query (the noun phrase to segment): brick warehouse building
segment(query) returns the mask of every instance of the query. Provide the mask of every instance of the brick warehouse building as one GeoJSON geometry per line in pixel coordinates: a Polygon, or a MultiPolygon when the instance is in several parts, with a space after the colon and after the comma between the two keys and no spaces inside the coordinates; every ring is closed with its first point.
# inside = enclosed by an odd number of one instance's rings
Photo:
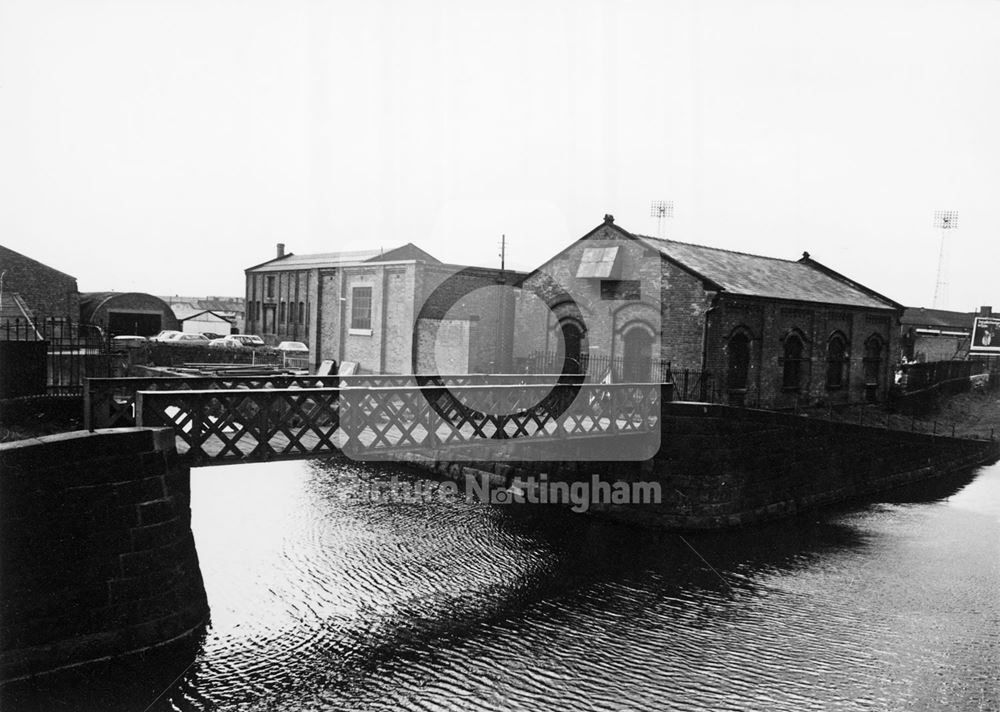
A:
{"type": "Polygon", "coordinates": [[[66,318],[74,322],[79,321],[80,312],[76,278],[0,245],[0,292],[0,321],[18,318],[40,319],[45,318],[66,318]]]}
{"type": "Polygon", "coordinates": [[[246,330],[272,344],[289,339],[307,344],[314,366],[326,359],[356,363],[360,373],[412,373],[414,346],[419,354],[418,372],[456,373],[509,371],[514,309],[513,290],[500,288],[499,282],[512,283],[523,275],[486,268],[468,268],[444,264],[411,243],[388,251],[366,251],[297,255],[286,253],[279,243],[275,259],[246,269],[246,330]],[[455,294],[427,302],[440,286],[455,294]]]}
{"type": "Polygon", "coordinates": [[[565,353],[623,359],[626,372],[613,374],[618,380],[643,371],[641,363],[650,359],[670,360],[675,374],[689,369],[696,378],[706,373],[713,399],[779,408],[814,402],[835,403],[885,398],[898,350],[900,304],[826,267],[804,254],[801,260],[792,261],[631,234],[606,217],[600,225],[526,277],[518,304],[519,337],[514,356],[523,357],[533,351],[565,353]]]}
{"type": "Polygon", "coordinates": [[[903,360],[912,361],[934,361],[964,359],[968,357],[972,338],[973,324],[976,313],[912,307],[907,307],[901,318],[901,337],[900,346],[903,360]]]}

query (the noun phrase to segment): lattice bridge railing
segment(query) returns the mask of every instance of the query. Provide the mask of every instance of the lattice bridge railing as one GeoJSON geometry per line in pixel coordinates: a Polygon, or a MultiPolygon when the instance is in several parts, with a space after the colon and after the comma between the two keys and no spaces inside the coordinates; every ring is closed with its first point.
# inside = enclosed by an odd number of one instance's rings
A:
{"type": "MultiPolygon", "coordinates": [[[[304,376],[283,374],[239,376],[228,375],[187,377],[169,376],[142,377],[92,378],[86,380],[84,390],[84,427],[89,430],[97,428],[131,427],[135,424],[134,413],[135,395],[139,391],[292,388],[345,387],[410,387],[418,385],[416,377],[411,375],[304,376]]],[[[558,374],[459,374],[434,377],[448,386],[530,384],[551,384],[560,378],[558,374]]]]}
{"type": "Polygon", "coordinates": [[[375,452],[391,456],[409,452],[433,452],[485,442],[511,441],[544,442],[656,432],[659,428],[661,384],[519,385],[381,387],[377,388],[293,388],[162,391],[140,391],[135,394],[137,426],[167,426],[175,428],[178,451],[197,464],[310,457],[339,452],[364,460],[375,452]]]}

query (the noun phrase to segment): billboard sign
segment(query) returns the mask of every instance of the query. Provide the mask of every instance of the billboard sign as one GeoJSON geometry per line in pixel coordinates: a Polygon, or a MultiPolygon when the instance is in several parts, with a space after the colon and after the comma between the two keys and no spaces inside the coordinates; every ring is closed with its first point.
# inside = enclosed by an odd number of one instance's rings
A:
{"type": "Polygon", "coordinates": [[[976,317],[974,322],[971,347],[970,349],[971,353],[991,353],[1000,354],[1000,318],[994,317],[976,317]]]}

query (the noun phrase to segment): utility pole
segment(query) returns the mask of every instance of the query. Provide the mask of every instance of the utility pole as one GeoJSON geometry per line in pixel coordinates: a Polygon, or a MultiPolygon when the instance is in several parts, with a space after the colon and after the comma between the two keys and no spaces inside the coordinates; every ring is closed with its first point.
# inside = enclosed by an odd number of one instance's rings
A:
{"type": "Polygon", "coordinates": [[[505,316],[504,304],[506,296],[505,258],[506,254],[506,241],[505,234],[501,234],[500,253],[500,272],[498,280],[497,318],[496,341],[496,350],[494,360],[494,372],[499,373],[505,370],[505,316]]]}

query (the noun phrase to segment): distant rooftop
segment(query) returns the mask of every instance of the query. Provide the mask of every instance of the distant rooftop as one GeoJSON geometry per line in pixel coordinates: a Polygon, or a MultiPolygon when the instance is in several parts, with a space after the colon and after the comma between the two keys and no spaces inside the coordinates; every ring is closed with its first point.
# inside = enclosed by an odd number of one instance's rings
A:
{"type": "Polygon", "coordinates": [[[947,327],[971,330],[976,313],[970,312],[961,312],[921,307],[907,307],[900,320],[901,325],[915,327],[947,327]]]}
{"type": "Polygon", "coordinates": [[[247,270],[255,273],[284,271],[300,269],[328,268],[372,262],[389,261],[406,261],[411,260],[438,263],[438,259],[410,243],[387,250],[382,249],[306,254],[299,255],[289,254],[250,268],[247,270]]]}
{"type": "Polygon", "coordinates": [[[802,260],[789,260],[752,254],[640,235],[634,235],[656,249],[663,255],[723,288],[726,292],[732,294],[880,309],[895,308],[894,304],[890,299],[853,285],[846,278],[840,279],[824,271],[805,256],[802,260]]]}

